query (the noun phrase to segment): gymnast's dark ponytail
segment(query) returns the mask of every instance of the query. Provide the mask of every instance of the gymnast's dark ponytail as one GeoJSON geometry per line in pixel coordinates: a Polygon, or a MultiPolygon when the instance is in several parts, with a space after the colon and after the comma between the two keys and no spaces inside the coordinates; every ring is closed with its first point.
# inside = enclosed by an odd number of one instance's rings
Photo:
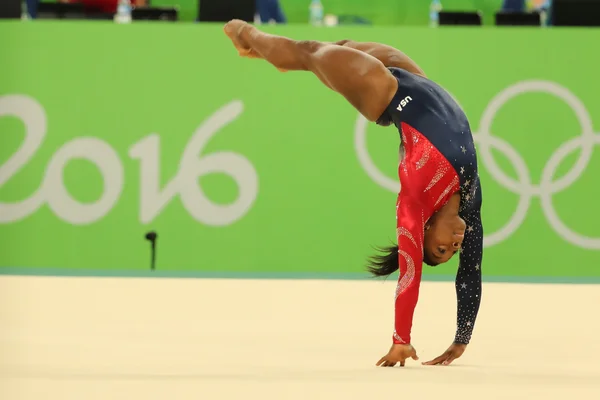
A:
{"type": "Polygon", "coordinates": [[[373,275],[377,277],[387,276],[398,270],[399,268],[398,246],[396,245],[377,249],[384,254],[375,255],[369,258],[368,261],[367,270],[373,275]]]}

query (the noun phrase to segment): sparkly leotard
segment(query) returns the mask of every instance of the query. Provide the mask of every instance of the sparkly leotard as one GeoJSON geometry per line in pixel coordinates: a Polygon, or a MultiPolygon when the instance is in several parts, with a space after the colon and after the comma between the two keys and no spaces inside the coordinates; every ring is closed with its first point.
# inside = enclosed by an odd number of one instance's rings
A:
{"type": "Polygon", "coordinates": [[[482,193],[478,174],[476,152],[468,120],[461,108],[445,90],[430,80],[396,68],[388,68],[398,81],[397,93],[377,123],[384,126],[394,124],[400,131],[405,154],[398,169],[401,186],[397,201],[397,233],[400,275],[396,293],[394,343],[410,343],[413,315],[417,303],[422,271],[424,228],[426,221],[445,204],[453,194],[459,192],[461,196],[459,214],[466,222],[467,227],[459,258],[459,266],[455,284],[458,304],[457,329],[454,342],[468,344],[471,338],[481,299],[481,268],[483,244],[483,230],[480,213],[482,201],[482,193]]]}

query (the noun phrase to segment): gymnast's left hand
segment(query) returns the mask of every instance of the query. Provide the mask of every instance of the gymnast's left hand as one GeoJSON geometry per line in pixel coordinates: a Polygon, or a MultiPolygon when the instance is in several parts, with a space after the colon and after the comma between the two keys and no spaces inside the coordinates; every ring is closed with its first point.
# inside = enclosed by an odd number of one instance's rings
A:
{"type": "Polygon", "coordinates": [[[443,354],[430,361],[421,363],[424,365],[441,365],[445,366],[449,365],[456,359],[462,356],[462,355],[466,349],[467,345],[465,344],[453,343],[443,354]]]}
{"type": "Polygon", "coordinates": [[[387,355],[386,355],[379,360],[376,365],[386,367],[393,367],[399,363],[403,368],[405,365],[405,360],[411,358],[414,360],[418,360],[419,358],[414,347],[409,344],[393,344],[387,355]]]}

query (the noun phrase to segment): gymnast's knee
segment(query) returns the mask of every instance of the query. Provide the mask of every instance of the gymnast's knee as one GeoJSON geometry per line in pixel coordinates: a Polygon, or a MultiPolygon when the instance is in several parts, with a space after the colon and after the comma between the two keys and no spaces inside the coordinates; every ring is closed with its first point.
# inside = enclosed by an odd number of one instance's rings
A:
{"type": "Polygon", "coordinates": [[[298,41],[296,45],[297,45],[298,49],[300,50],[307,55],[311,55],[315,53],[319,50],[323,48],[326,44],[322,42],[311,40],[301,40],[303,41],[298,41]]]}

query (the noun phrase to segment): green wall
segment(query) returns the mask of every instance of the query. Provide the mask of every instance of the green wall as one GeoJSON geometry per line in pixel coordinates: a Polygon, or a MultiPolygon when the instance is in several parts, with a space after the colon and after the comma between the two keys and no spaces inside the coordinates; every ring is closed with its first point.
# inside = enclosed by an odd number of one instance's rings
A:
{"type": "MultiPolygon", "coordinates": [[[[149,244],[142,238],[150,229],[159,232],[158,267],[160,273],[253,275],[294,274],[349,276],[360,274],[373,245],[385,244],[394,239],[398,133],[393,128],[367,127],[352,108],[308,73],[280,73],[262,61],[239,59],[223,34],[221,26],[93,23],[0,23],[2,73],[0,77],[0,265],[2,272],[139,273],[149,270],[149,244]],[[358,155],[367,153],[375,168],[358,155]]],[[[589,51],[600,39],[600,30],[523,30],[474,29],[382,28],[314,29],[288,26],[270,29],[295,38],[377,40],[402,48],[459,100],[470,118],[479,149],[485,203],[483,213],[487,242],[483,271],[488,278],[547,279],[600,279],[600,234],[595,209],[600,158],[594,145],[599,143],[600,103],[598,95],[596,55],[589,51]]],[[[427,276],[455,274],[455,262],[426,271],[427,276]]]]}

